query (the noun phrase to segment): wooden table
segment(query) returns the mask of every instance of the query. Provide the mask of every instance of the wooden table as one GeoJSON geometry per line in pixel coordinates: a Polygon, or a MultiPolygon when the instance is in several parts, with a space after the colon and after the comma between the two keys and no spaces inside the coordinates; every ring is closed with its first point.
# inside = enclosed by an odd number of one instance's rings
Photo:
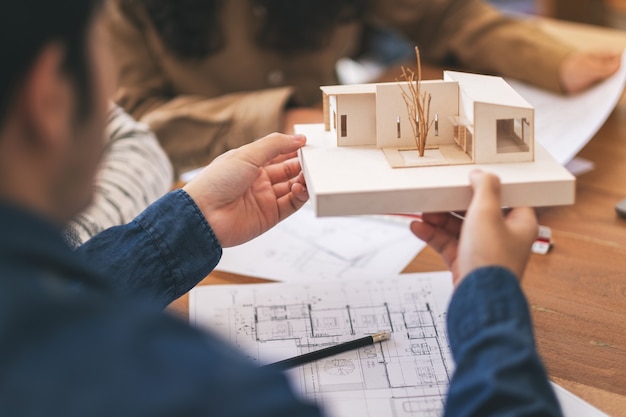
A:
{"type": "MultiPolygon", "coordinates": [[[[553,380],[612,416],[626,416],[626,221],[615,216],[614,205],[626,195],[626,98],[623,98],[604,126],[579,155],[596,163],[596,170],[580,177],[577,183],[577,201],[574,206],[544,209],[539,214],[540,224],[552,227],[555,244],[553,251],[546,256],[533,255],[522,283],[532,309],[538,347],[553,380]]],[[[542,20],[540,25],[555,35],[584,47],[591,47],[599,44],[626,47],[626,33],[583,27],[579,25],[542,20]]],[[[427,248],[408,265],[404,272],[426,272],[446,269],[437,254],[427,248]]],[[[249,283],[263,281],[215,271],[201,284],[249,283]]],[[[186,296],[171,305],[171,310],[186,317],[188,312],[188,300],[186,296]]]]}
{"type": "MultiPolygon", "coordinates": [[[[579,178],[577,186],[577,203],[573,206],[547,210],[540,214],[540,222],[553,228],[556,244],[554,252],[543,258],[535,257],[529,266],[524,282],[524,288],[532,306],[538,345],[551,377],[556,381],[612,416],[626,416],[626,221],[615,216],[614,204],[626,197],[626,96],[621,101],[606,123],[593,140],[581,151],[580,156],[596,162],[594,171],[579,178]]],[[[581,25],[543,20],[540,24],[549,32],[582,48],[591,48],[595,46],[626,47],[626,33],[605,29],[592,29],[581,25]]]]}

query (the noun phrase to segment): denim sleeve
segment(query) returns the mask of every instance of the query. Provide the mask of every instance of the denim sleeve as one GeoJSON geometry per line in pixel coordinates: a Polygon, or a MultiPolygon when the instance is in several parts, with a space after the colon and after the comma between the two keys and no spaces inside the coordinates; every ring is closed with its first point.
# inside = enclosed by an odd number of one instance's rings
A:
{"type": "Polygon", "coordinates": [[[129,224],[108,229],[97,235],[76,250],[86,261],[99,270],[101,276],[105,277],[110,285],[121,294],[148,297],[164,307],[188,291],[211,272],[221,257],[222,249],[211,228],[191,197],[184,190],[177,190],[166,195],[150,206],[129,224]]]}
{"type": "Polygon", "coordinates": [[[445,411],[445,417],[462,417],[478,416],[483,417],[562,416],[559,405],[548,381],[547,375],[535,346],[531,319],[528,305],[514,274],[505,268],[497,267],[487,267],[476,270],[467,276],[455,291],[448,310],[447,323],[449,338],[456,367],[449,389],[445,411]]]}

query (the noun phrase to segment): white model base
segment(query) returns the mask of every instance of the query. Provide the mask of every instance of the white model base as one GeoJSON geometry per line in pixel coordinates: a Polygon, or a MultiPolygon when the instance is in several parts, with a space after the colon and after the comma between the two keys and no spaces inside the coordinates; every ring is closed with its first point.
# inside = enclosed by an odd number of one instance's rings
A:
{"type": "Polygon", "coordinates": [[[471,171],[478,168],[499,175],[502,185],[502,207],[530,206],[535,207],[573,204],[575,199],[575,178],[549,155],[539,144],[535,144],[535,162],[526,162],[415,167],[411,168],[391,168],[382,150],[373,146],[338,147],[332,135],[324,130],[324,124],[296,125],[296,132],[305,134],[308,140],[300,155],[307,186],[318,216],[379,214],[452,211],[468,209],[472,194],[468,177],[471,171]]]}

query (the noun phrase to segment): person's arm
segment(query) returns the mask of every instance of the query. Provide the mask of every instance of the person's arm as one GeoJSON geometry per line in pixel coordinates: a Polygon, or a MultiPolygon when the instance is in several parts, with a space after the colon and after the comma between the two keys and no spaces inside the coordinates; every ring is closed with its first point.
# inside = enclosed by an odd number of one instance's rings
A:
{"type": "Polygon", "coordinates": [[[451,269],[456,289],[450,304],[447,319],[449,340],[456,366],[450,385],[444,414],[449,417],[469,417],[562,416],[560,408],[549,383],[534,342],[531,319],[527,303],[517,282],[523,275],[538,228],[533,211],[528,208],[515,208],[504,217],[501,210],[500,183],[495,176],[476,171],[469,176],[475,194],[463,221],[449,213],[425,213],[420,221],[413,222],[411,228],[418,237],[424,240],[439,253],[451,269]]]}
{"type": "Polygon", "coordinates": [[[140,294],[153,299],[164,307],[193,287],[213,269],[219,260],[222,248],[241,244],[266,231],[301,207],[308,198],[296,151],[306,143],[305,137],[273,134],[230,152],[217,159],[181,190],[170,193],[149,207],[129,224],[108,229],[99,234],[77,249],[87,262],[97,266],[113,287],[123,294],[140,294]]]}
{"type": "Polygon", "coordinates": [[[237,348],[224,342],[214,335],[202,333],[171,317],[139,299],[121,300],[86,291],[81,297],[49,297],[33,296],[34,304],[25,302],[16,316],[19,326],[4,326],[2,335],[11,339],[10,354],[0,356],[1,377],[0,416],[124,417],[318,417],[322,414],[317,407],[297,396],[289,386],[286,376],[278,372],[254,366],[237,348]],[[28,329],[46,329],[35,334],[28,329]]]}
{"type": "Polygon", "coordinates": [[[389,26],[399,31],[420,46],[425,58],[438,62],[456,61],[464,67],[475,71],[491,73],[519,79],[549,90],[561,92],[574,92],[582,90],[614,73],[619,67],[619,53],[596,54],[580,52],[548,35],[531,22],[506,16],[481,0],[451,0],[432,2],[423,2],[399,0],[385,1],[378,0],[370,19],[375,24],[389,26]]]}
{"type": "Polygon", "coordinates": [[[105,229],[129,222],[149,205],[165,194],[171,189],[173,176],[171,164],[154,136],[145,125],[136,122],[118,107],[113,105],[109,113],[105,136],[108,141],[103,160],[95,183],[94,200],[90,207],[75,217],[67,226],[64,234],[68,243],[75,247],[79,246],[105,229]]]}
{"type": "Polygon", "coordinates": [[[448,310],[447,321],[448,334],[454,360],[457,365],[448,392],[444,416],[449,417],[483,417],[508,416],[558,417],[562,415],[534,342],[532,323],[527,303],[515,276],[510,270],[500,267],[484,267],[473,271],[460,283],[453,296],[448,310]]]}
{"type": "Polygon", "coordinates": [[[119,1],[108,1],[107,6],[107,23],[112,51],[115,58],[118,75],[118,87],[115,99],[117,103],[138,120],[147,124],[155,133],[178,173],[187,169],[205,165],[220,154],[248,143],[253,138],[257,138],[282,129],[285,108],[292,95],[291,87],[271,88],[250,92],[240,92],[210,97],[206,95],[182,94],[172,86],[162,66],[167,52],[151,27],[147,17],[138,6],[128,10],[122,8],[119,1]]]}
{"type": "Polygon", "coordinates": [[[75,250],[90,264],[96,266],[108,283],[119,294],[134,296],[139,295],[152,299],[164,308],[173,301],[184,294],[210,273],[219,261],[222,253],[222,247],[199,209],[190,196],[182,190],[177,190],[166,195],[150,206],[132,221],[126,225],[108,228],[75,250]]]}

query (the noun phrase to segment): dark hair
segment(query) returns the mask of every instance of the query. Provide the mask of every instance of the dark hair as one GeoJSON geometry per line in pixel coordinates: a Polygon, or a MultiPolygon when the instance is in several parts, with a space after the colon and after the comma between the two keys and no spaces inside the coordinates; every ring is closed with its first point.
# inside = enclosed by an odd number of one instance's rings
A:
{"type": "MultiPolygon", "coordinates": [[[[291,54],[319,49],[328,43],[333,30],[338,24],[353,21],[363,16],[369,0],[249,0],[251,9],[262,21],[255,39],[260,47],[285,54],[291,54]]],[[[142,5],[165,46],[174,54],[181,58],[203,58],[220,50],[226,42],[221,25],[220,13],[225,0],[121,0],[127,11],[138,5],[142,5]]]]}
{"type": "Polygon", "coordinates": [[[52,42],[57,42],[63,46],[65,54],[63,68],[74,84],[78,98],[77,117],[83,117],[89,113],[91,100],[90,71],[87,58],[87,31],[95,13],[103,0],[7,0],[0,4],[0,51],[2,51],[2,63],[0,67],[0,124],[4,121],[17,87],[23,82],[23,78],[28,72],[43,49],[52,42]]]}

